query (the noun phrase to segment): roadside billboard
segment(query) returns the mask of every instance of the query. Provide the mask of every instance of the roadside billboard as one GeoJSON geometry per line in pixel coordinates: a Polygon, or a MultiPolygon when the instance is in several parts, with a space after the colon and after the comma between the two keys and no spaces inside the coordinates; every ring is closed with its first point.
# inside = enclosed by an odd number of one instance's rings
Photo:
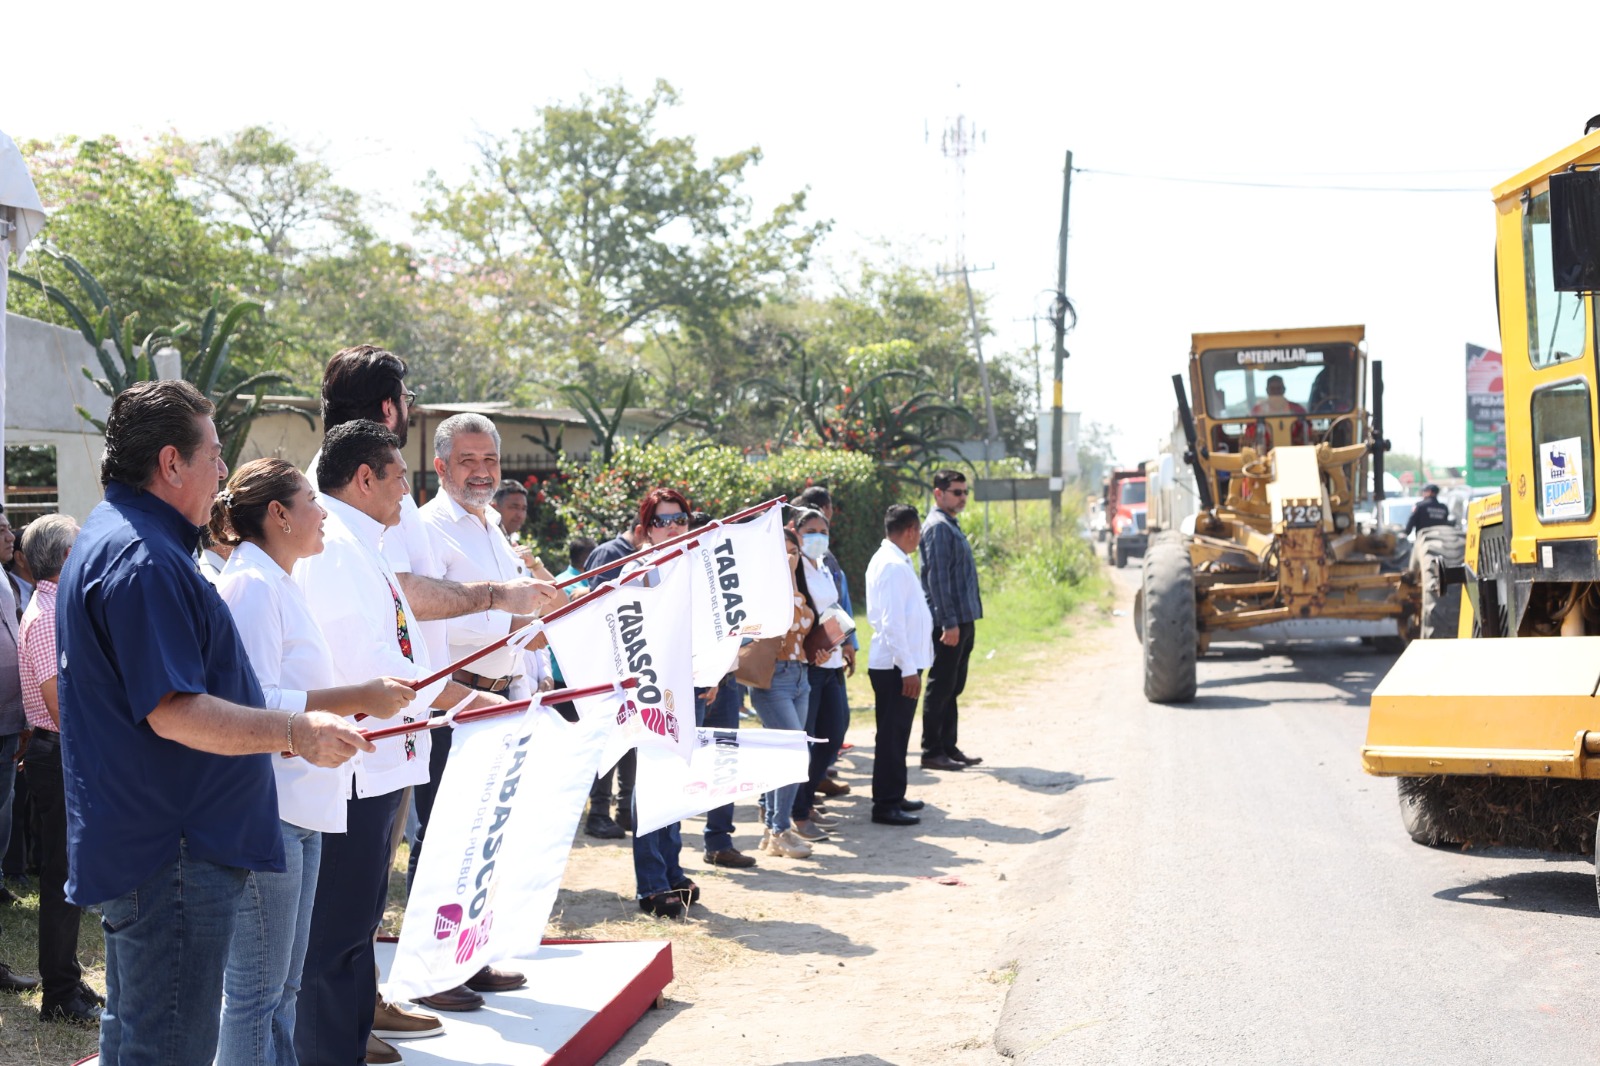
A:
{"type": "Polygon", "coordinates": [[[1501,353],[1468,343],[1466,347],[1467,459],[1465,474],[1467,486],[1492,487],[1505,482],[1506,450],[1504,424],[1503,366],[1501,353]]]}

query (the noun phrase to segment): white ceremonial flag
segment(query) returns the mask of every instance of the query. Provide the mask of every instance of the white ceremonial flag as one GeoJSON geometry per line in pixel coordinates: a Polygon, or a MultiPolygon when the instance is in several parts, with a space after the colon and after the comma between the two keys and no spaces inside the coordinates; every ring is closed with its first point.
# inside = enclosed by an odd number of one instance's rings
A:
{"type": "Polygon", "coordinates": [[[455,726],[451,751],[430,818],[428,837],[410,894],[397,951],[385,985],[385,995],[396,1003],[458,986],[484,966],[509,958],[529,958],[538,950],[563,875],[573,839],[609,736],[615,731],[617,697],[588,699],[589,711],[574,725],[549,708],[536,706],[521,714],[455,726]]]}
{"type": "Polygon", "coordinates": [[[779,507],[772,507],[752,521],[715,527],[686,552],[693,577],[692,619],[693,623],[692,651],[695,686],[712,687],[734,668],[741,640],[785,633],[793,622],[792,590],[779,507]]]}
{"type": "Polygon", "coordinates": [[[651,748],[640,748],[635,793],[638,836],[723,805],[749,799],[779,787],[806,780],[809,772],[808,740],[803,730],[748,730],[697,728],[695,751],[688,764],[670,754],[651,748]]]}
{"type": "Polygon", "coordinates": [[[675,753],[685,763],[692,756],[695,743],[695,714],[691,654],[691,577],[686,556],[646,571],[578,609],[546,623],[544,632],[569,687],[612,684],[633,677],[638,686],[626,690],[616,710],[617,726],[601,768],[602,772],[631,747],[655,747],[675,753]]]}

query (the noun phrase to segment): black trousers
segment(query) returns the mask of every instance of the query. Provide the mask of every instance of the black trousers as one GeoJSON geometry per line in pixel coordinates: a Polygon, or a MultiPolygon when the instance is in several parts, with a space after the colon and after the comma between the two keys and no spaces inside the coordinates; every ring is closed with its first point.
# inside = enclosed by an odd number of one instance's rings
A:
{"type": "Polygon", "coordinates": [[[590,797],[591,809],[609,814],[613,777],[617,783],[617,810],[630,810],[634,791],[637,763],[635,751],[631,748],[610,771],[597,777],[591,789],[590,797]]]}
{"type": "Polygon", "coordinates": [[[43,985],[43,1004],[52,1006],[65,1000],[76,988],[82,975],[77,955],[81,910],[66,901],[64,889],[68,874],[66,809],[58,733],[36,728],[25,755],[33,806],[39,819],[40,890],[38,963],[43,985]]]}
{"type": "Polygon", "coordinates": [[[411,848],[407,872],[407,884],[408,892],[414,880],[437,791],[444,772],[451,746],[452,728],[446,727],[431,731],[429,781],[413,786],[412,792],[417,813],[419,826],[414,846],[411,848]]]}
{"type": "Polygon", "coordinates": [[[870,669],[868,673],[875,699],[876,739],[872,776],[872,803],[874,811],[897,809],[900,802],[906,797],[908,747],[918,699],[904,696],[902,692],[902,676],[899,669],[870,669]]]}
{"type": "Polygon", "coordinates": [[[367,1041],[373,1022],[377,993],[373,939],[382,919],[387,896],[391,837],[406,791],[402,789],[380,796],[347,799],[347,832],[324,834],[321,862],[296,1017],[295,1048],[301,1066],[351,1066],[365,1061],[367,1041]]]}
{"type": "Polygon", "coordinates": [[[928,673],[923,703],[922,751],[924,755],[949,754],[957,750],[958,728],[958,699],[965,686],[970,655],[974,644],[975,623],[960,623],[958,642],[952,647],[941,642],[942,629],[934,629],[934,661],[928,673]]]}

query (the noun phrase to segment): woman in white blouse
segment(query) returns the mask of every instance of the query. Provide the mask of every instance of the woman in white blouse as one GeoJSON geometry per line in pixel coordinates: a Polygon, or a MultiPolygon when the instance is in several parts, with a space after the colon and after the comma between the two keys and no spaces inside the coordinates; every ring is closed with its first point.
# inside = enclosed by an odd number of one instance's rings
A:
{"type": "MultiPolygon", "coordinates": [[[[359,685],[332,687],[333,667],[330,649],[290,574],[296,561],[323,551],[323,511],[305,477],[293,465],[278,459],[258,459],[239,467],[213,505],[211,529],[215,541],[235,547],[217,581],[217,590],[229,606],[269,708],[389,718],[414,700],[415,692],[402,680],[381,677],[359,685]]],[[[284,873],[253,873],[240,905],[226,975],[217,1063],[295,1066],[295,1013],[321,855],[321,832],[343,832],[354,759],[338,768],[320,769],[299,758],[272,756],[287,868],[284,873]]]]}

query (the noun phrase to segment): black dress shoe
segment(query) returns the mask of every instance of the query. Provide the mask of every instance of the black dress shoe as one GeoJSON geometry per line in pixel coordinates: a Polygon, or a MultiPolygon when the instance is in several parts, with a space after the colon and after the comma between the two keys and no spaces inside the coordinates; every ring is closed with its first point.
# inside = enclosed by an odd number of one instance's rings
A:
{"type": "Polygon", "coordinates": [[[691,878],[685,877],[680,882],[673,884],[672,888],[683,900],[686,908],[699,902],[701,893],[699,887],[691,878]]]}
{"type": "Polygon", "coordinates": [[[32,991],[40,987],[40,979],[16,973],[6,964],[0,962],[0,991],[5,991],[18,993],[32,991]]]}
{"type": "Polygon", "coordinates": [[[981,764],[984,760],[980,757],[973,757],[967,755],[956,748],[951,748],[947,754],[951,759],[969,766],[975,766],[981,764]]]}
{"type": "Polygon", "coordinates": [[[947,771],[960,771],[965,769],[967,764],[955,760],[944,754],[926,754],[921,757],[921,767],[925,769],[947,771]]]}
{"type": "Polygon", "coordinates": [[[98,1005],[103,1007],[107,1004],[104,996],[96,991],[84,981],[80,980],[77,987],[81,994],[91,999],[98,1005]]]}
{"type": "Polygon", "coordinates": [[[874,810],[871,817],[872,823],[896,826],[908,826],[920,824],[920,817],[907,813],[901,810],[891,809],[884,811],[874,810]]]}
{"type": "Polygon", "coordinates": [[[465,982],[465,987],[479,993],[505,992],[519,988],[526,984],[526,978],[524,974],[512,971],[502,971],[490,966],[485,966],[465,982]]]}
{"type": "Polygon", "coordinates": [[[625,831],[611,818],[603,811],[592,811],[585,819],[584,833],[589,836],[601,839],[623,839],[626,835],[625,831]]]}
{"type": "Polygon", "coordinates": [[[93,998],[83,995],[80,989],[74,989],[66,999],[53,1003],[47,1002],[40,1008],[40,1018],[45,1021],[58,1021],[76,1024],[98,1026],[101,1020],[101,1007],[93,998]]]}
{"type": "Polygon", "coordinates": [[[677,919],[684,917],[685,909],[683,899],[675,890],[641,898],[638,902],[641,910],[656,917],[677,919]]]}
{"type": "Polygon", "coordinates": [[[483,998],[475,992],[463,985],[438,993],[413,1000],[428,1009],[449,1012],[467,1012],[481,1008],[484,1004],[483,998]]]}
{"type": "Polygon", "coordinates": [[[926,804],[923,800],[903,799],[898,804],[899,811],[908,812],[914,812],[922,810],[926,804]]]}

